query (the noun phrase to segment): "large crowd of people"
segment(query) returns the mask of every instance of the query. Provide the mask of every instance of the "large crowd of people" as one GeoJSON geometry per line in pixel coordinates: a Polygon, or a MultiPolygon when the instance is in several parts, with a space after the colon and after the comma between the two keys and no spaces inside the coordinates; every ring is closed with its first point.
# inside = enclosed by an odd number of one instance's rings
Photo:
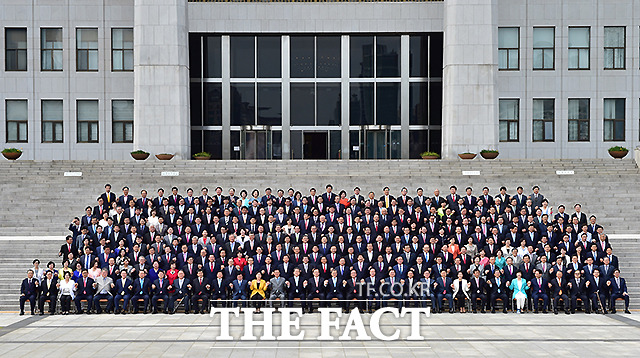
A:
{"type": "Polygon", "coordinates": [[[69,226],[70,234],[60,249],[61,267],[50,261],[44,268],[36,258],[21,286],[21,315],[28,300],[32,314],[44,314],[47,302],[49,313],[175,313],[181,306],[185,313],[205,313],[213,306],[265,306],[301,306],[306,311],[328,306],[371,311],[386,305],[431,307],[432,312],[515,312],[616,313],[616,300],[621,299],[628,314],[629,295],[604,228],[597,223],[595,215],[587,216],[576,203],[570,214],[559,204],[556,213],[536,185],[528,195],[521,186],[511,195],[504,186],[493,196],[485,186],[478,196],[468,186],[460,196],[455,185],[443,196],[437,188],[430,197],[419,187],[412,196],[405,187],[395,198],[386,186],[381,196],[362,193],[357,186],[350,195],[343,190],[336,194],[329,184],[320,195],[313,187],[305,194],[292,188],[287,190],[266,188],[264,192],[228,189],[227,194],[218,186],[212,196],[205,186],[198,197],[190,187],[183,197],[176,186],[167,194],[161,187],[153,199],[145,189],[135,198],[126,186],[118,197],[108,183],[94,206],[87,206],[83,216],[74,218],[69,226]]]}

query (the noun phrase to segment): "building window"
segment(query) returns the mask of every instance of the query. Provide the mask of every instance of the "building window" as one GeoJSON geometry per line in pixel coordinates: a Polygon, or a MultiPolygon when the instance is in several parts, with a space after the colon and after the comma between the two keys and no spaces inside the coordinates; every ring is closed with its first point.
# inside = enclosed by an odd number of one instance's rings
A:
{"type": "Polygon", "coordinates": [[[502,142],[519,142],[519,99],[499,99],[499,140],[502,142]]]}
{"type": "Polygon", "coordinates": [[[7,143],[16,142],[20,142],[24,143],[28,142],[28,135],[27,131],[28,127],[28,117],[27,100],[6,100],[6,127],[7,135],[6,139],[7,143]]]}
{"type": "Polygon", "coordinates": [[[43,28],[41,31],[41,71],[63,71],[63,53],[62,32],[62,28],[43,28]]]}
{"type": "Polygon", "coordinates": [[[554,142],[554,137],[555,99],[533,99],[533,141],[547,141],[554,142]]]}
{"type": "Polygon", "coordinates": [[[96,143],[99,141],[98,128],[99,113],[97,100],[77,100],[77,143],[96,143]]]}
{"type": "Polygon", "coordinates": [[[112,143],[133,143],[133,124],[134,104],[133,100],[112,100],[112,143]]]}
{"type": "Polygon", "coordinates": [[[5,28],[5,37],[6,41],[5,46],[5,54],[6,58],[5,69],[7,71],[27,71],[27,28],[5,28]]]}
{"type": "Polygon", "coordinates": [[[625,141],[625,98],[620,99],[604,99],[604,141],[625,141]]]}
{"type": "Polygon", "coordinates": [[[80,28],[76,30],[76,51],[77,71],[98,71],[98,28],[88,29],[80,29],[80,28]]]}
{"type": "Polygon", "coordinates": [[[590,99],[579,98],[581,99],[568,99],[568,141],[590,141],[590,99]]]}
{"type": "Polygon", "coordinates": [[[498,29],[498,34],[499,70],[519,70],[519,27],[505,27],[498,29]]]}
{"type": "Polygon", "coordinates": [[[133,28],[114,28],[112,31],[112,71],[133,71],[133,28]]]}
{"type": "Polygon", "coordinates": [[[42,123],[42,143],[59,143],[63,142],[63,100],[43,100],[42,103],[41,113],[42,123]]]}
{"type": "Polygon", "coordinates": [[[590,27],[569,27],[569,33],[568,47],[569,55],[569,69],[574,70],[588,70],[590,67],[590,27]]]}
{"type": "Polygon", "coordinates": [[[533,29],[533,70],[554,70],[555,46],[555,28],[551,27],[539,27],[533,29]]]}
{"type": "Polygon", "coordinates": [[[625,69],[625,39],[626,27],[604,27],[604,69],[625,69]]]}

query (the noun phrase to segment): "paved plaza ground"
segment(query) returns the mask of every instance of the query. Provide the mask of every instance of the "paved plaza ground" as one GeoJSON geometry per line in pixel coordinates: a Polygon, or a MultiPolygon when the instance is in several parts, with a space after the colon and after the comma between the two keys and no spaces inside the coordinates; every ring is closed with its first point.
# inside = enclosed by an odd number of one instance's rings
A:
{"type": "MultiPolygon", "coordinates": [[[[543,356],[558,355],[563,357],[614,356],[637,356],[640,351],[640,314],[636,312],[630,315],[594,315],[576,314],[572,316],[547,314],[441,314],[421,318],[421,334],[426,337],[425,341],[318,341],[320,314],[303,315],[300,328],[306,331],[305,341],[282,342],[246,341],[215,341],[219,333],[220,318],[206,315],[125,315],[19,316],[15,314],[0,314],[0,356],[16,358],[29,356],[70,357],[183,357],[282,357],[379,357],[472,356],[543,356]]],[[[409,331],[409,319],[396,319],[387,313],[381,321],[381,329],[386,333],[398,327],[406,338],[409,331]]],[[[232,336],[239,338],[243,331],[243,316],[231,319],[230,330],[232,336]]],[[[274,314],[274,333],[279,332],[279,316],[274,314]]],[[[365,327],[370,317],[364,313],[365,327]]]]}

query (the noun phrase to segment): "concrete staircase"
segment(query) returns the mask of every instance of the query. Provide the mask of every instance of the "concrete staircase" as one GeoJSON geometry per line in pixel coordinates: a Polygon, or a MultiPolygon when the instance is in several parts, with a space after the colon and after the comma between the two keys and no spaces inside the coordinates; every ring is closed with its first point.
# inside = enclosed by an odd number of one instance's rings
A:
{"type": "Polygon", "coordinates": [[[223,186],[225,194],[230,186],[250,191],[255,188],[263,192],[266,187],[287,189],[292,187],[306,194],[312,185],[323,193],[325,184],[332,183],[337,193],[341,188],[350,193],[355,184],[361,187],[364,195],[372,190],[380,197],[383,186],[390,186],[392,195],[397,195],[405,185],[413,195],[417,187],[424,187],[426,195],[431,195],[436,187],[446,196],[449,185],[457,185],[460,190],[471,185],[478,194],[483,186],[488,186],[494,196],[503,184],[511,195],[517,186],[523,186],[529,195],[533,185],[539,185],[543,194],[555,209],[561,203],[571,208],[578,201],[587,215],[595,214],[607,233],[621,234],[611,239],[615,254],[619,256],[623,276],[627,278],[632,300],[632,307],[640,308],[640,262],[631,255],[640,245],[640,229],[637,224],[636,213],[640,208],[640,171],[632,160],[593,159],[589,160],[506,160],[438,161],[416,160],[360,161],[161,161],[150,159],[142,162],[127,161],[0,161],[0,236],[35,236],[31,242],[0,242],[0,248],[3,258],[0,262],[0,310],[17,310],[20,279],[31,265],[32,258],[38,257],[45,264],[50,258],[60,264],[56,256],[62,241],[38,241],[38,235],[66,235],[71,217],[82,215],[85,206],[94,205],[106,182],[112,184],[117,195],[121,195],[120,188],[125,185],[130,186],[132,195],[137,196],[141,189],[147,189],[152,198],[160,186],[169,192],[170,186],[177,186],[182,194],[191,186],[198,194],[201,186],[207,186],[212,194],[215,186],[223,186]],[[64,176],[65,172],[82,172],[82,176],[64,176]],[[179,176],[162,176],[161,172],[178,172],[179,176]],[[574,175],[558,175],[557,171],[573,171],[574,175]],[[628,256],[623,250],[630,250],[628,256]]]}
{"type": "MultiPolygon", "coordinates": [[[[46,268],[46,263],[53,260],[56,264],[56,268],[61,268],[61,260],[57,255],[61,245],[65,242],[63,237],[42,239],[38,237],[30,237],[32,238],[12,239],[0,238],[0,253],[2,253],[2,258],[0,261],[0,290],[0,311],[19,311],[19,298],[21,281],[26,277],[27,270],[33,266],[32,263],[33,259],[38,258],[41,262],[41,267],[46,268]]],[[[26,310],[28,312],[29,303],[26,310]]]]}

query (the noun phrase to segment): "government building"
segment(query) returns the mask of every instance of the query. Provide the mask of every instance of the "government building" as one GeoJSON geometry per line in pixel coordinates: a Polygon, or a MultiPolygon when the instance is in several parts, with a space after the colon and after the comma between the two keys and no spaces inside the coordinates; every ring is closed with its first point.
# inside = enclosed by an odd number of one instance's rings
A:
{"type": "Polygon", "coordinates": [[[607,148],[618,145],[633,149],[640,141],[640,2],[632,0],[489,0],[395,1],[67,0],[0,0],[0,143],[24,150],[23,159],[56,160],[128,159],[132,150],[174,154],[182,160],[204,150],[216,159],[417,159],[425,151],[438,152],[446,159],[457,158],[458,153],[496,149],[502,158],[607,158],[607,148]]]}

